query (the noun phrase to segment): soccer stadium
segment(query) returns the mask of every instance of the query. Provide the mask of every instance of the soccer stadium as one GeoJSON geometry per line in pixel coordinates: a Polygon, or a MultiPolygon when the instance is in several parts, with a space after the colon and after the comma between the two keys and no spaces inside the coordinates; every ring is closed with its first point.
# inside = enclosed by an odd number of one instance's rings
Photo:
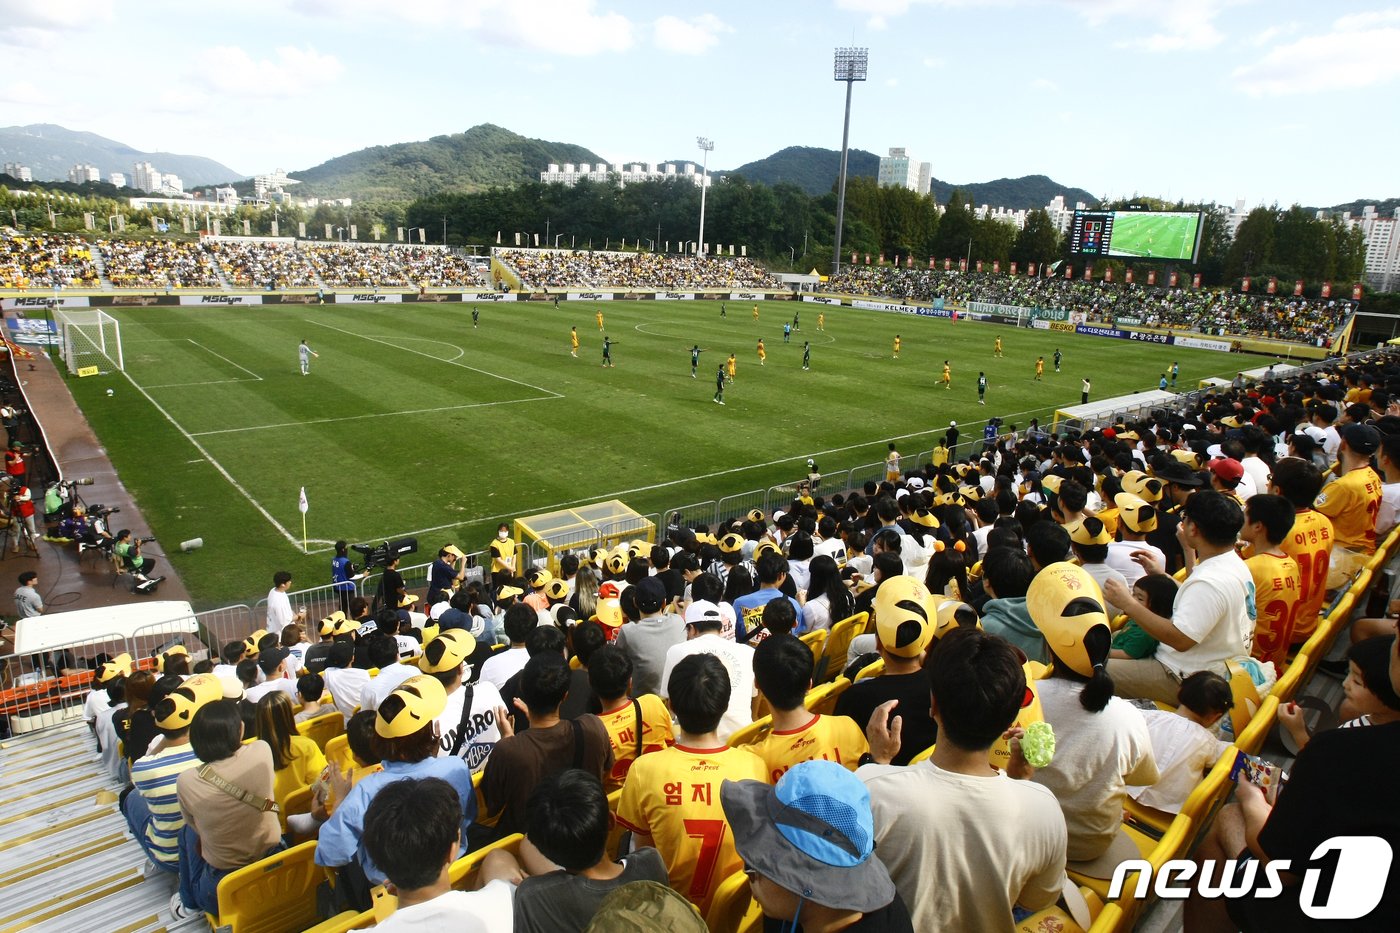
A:
{"type": "Polygon", "coordinates": [[[1400,347],[1358,336],[1376,306],[1361,286],[1226,280],[1197,254],[1199,218],[1148,204],[1116,212],[1105,259],[1056,232],[1049,251],[948,258],[929,248],[870,254],[822,241],[833,261],[704,242],[630,237],[566,248],[552,234],[496,233],[496,245],[427,237],[283,234],[150,217],[150,234],[70,218],[104,201],[16,186],[4,203],[49,200],[0,226],[0,420],[6,444],[0,555],[16,578],[15,617],[0,630],[0,778],[5,900],[0,931],[198,931],[284,933],[422,929],[1097,933],[1393,929],[1400,899],[1393,859],[1400,819],[1384,779],[1400,751],[1400,347]]]}

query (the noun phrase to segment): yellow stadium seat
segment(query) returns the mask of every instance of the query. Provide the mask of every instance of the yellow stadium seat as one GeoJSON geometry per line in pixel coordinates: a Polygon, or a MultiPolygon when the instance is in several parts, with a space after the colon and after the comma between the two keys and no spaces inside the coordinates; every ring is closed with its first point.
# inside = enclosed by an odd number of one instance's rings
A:
{"type": "Polygon", "coordinates": [[[771,729],[772,725],[771,716],[764,716],[747,725],[736,730],[730,736],[727,743],[731,748],[754,744],[763,739],[771,729]]]}
{"type": "Polygon", "coordinates": [[[518,858],[521,844],[525,838],[523,834],[515,833],[455,860],[449,868],[449,879],[453,888],[459,890],[474,890],[480,887],[478,878],[481,865],[490,852],[501,850],[508,852],[518,858]]]}
{"type": "Polygon", "coordinates": [[[824,672],[824,655],[823,650],[829,634],[828,629],[817,629],[800,636],[800,640],[812,651],[814,660],[813,675],[814,680],[820,681],[824,672]]]}
{"type": "Polygon", "coordinates": [[[347,773],[355,767],[354,758],[348,744],[348,738],[343,732],[329,740],[324,750],[327,763],[338,762],[342,773],[347,773]]]}
{"type": "Polygon", "coordinates": [[[1235,736],[1235,747],[1250,754],[1256,754],[1262,746],[1265,738],[1275,723],[1280,702],[1278,697],[1271,695],[1265,699],[1246,727],[1235,736]]]}
{"type": "MultiPolygon", "coordinates": [[[[1066,910],[1056,904],[1030,915],[1015,926],[1015,933],[1085,933],[1083,929],[1066,910]]],[[[1104,909],[1103,901],[1093,890],[1081,886],[1080,891],[1089,909],[1089,916],[1091,923],[1104,909]]]]}
{"type": "Polygon", "coordinates": [[[314,863],[315,842],[306,842],[233,872],[223,878],[218,885],[219,917],[210,924],[229,933],[283,933],[290,930],[304,930],[319,923],[315,891],[325,876],[324,870],[314,863]]]}
{"type": "Polygon", "coordinates": [[[349,933],[349,931],[364,929],[374,926],[376,922],[373,910],[358,912],[352,910],[343,912],[308,929],[303,933],[349,933]]]}
{"type": "Polygon", "coordinates": [[[288,816],[293,814],[311,813],[314,797],[311,786],[304,786],[296,789],[289,793],[281,803],[279,810],[279,819],[284,835],[288,832],[286,821],[288,816]]]}
{"type": "Polygon", "coordinates": [[[1121,907],[1116,903],[1110,903],[1105,905],[1087,933],[1127,933],[1133,928],[1129,918],[1125,916],[1121,907]]]}
{"type": "Polygon", "coordinates": [[[1203,828],[1213,816],[1213,812],[1229,794],[1232,786],[1230,776],[1237,754],[1237,747],[1231,746],[1224,751],[1203,780],[1192,792],[1183,804],[1180,815],[1190,820],[1196,829],[1203,828]]]}
{"type": "Polygon", "coordinates": [[[487,813],[484,799],[480,789],[485,769],[472,774],[472,784],[477,808],[476,823],[489,826],[495,825],[496,820],[487,813]]]}
{"type": "Polygon", "coordinates": [[[815,679],[820,683],[834,678],[844,670],[851,642],[856,635],[863,633],[870,614],[862,612],[833,624],[827,637],[822,659],[818,664],[818,675],[815,679]]]}
{"type": "Polygon", "coordinates": [[[1234,734],[1239,735],[1247,726],[1260,707],[1260,701],[1256,686],[1245,668],[1231,661],[1226,660],[1226,668],[1234,705],[1230,711],[1231,722],[1234,734]]]}
{"type": "Polygon", "coordinates": [[[345,733],[345,723],[344,718],[338,711],[297,723],[298,734],[313,740],[321,750],[325,752],[329,741],[336,736],[345,733]]]}
{"type": "Polygon", "coordinates": [[[844,691],[851,686],[852,682],[843,676],[830,683],[816,687],[807,693],[803,703],[810,712],[833,716],[837,700],[844,691]]]}
{"type": "Polygon", "coordinates": [[[930,746],[917,754],[910,760],[910,764],[916,764],[928,760],[936,748],[936,744],[930,746]]]}
{"type": "Polygon", "coordinates": [[[569,659],[569,665],[570,669],[576,671],[582,669],[582,663],[577,656],[574,656],[569,659]]]}
{"type": "Polygon", "coordinates": [[[884,671],[884,659],[882,658],[861,669],[856,675],[855,682],[859,682],[865,679],[881,676],[884,671]]]}
{"type": "MultiPolygon", "coordinates": [[[[1156,848],[1164,842],[1173,838],[1170,832],[1160,840],[1155,839],[1134,826],[1125,823],[1122,830],[1137,847],[1142,858],[1149,859],[1156,848]]],[[[1107,900],[1111,880],[1090,877],[1067,867],[1067,874],[1070,880],[1083,887],[1089,888],[1103,900],[1107,900]]],[[[1183,828],[1189,828],[1189,821],[1182,820],[1183,828]]],[[[1180,844],[1175,839],[1173,845],[1180,844]]]]}
{"type": "Polygon", "coordinates": [[[735,873],[724,880],[716,890],[706,921],[709,929],[715,933],[754,933],[762,929],[763,917],[761,909],[751,894],[748,876],[743,871],[735,873]]]}
{"type": "Polygon", "coordinates": [[[1310,666],[1310,658],[1306,652],[1300,652],[1290,663],[1286,671],[1275,683],[1269,694],[1276,697],[1282,702],[1287,702],[1295,696],[1310,666]]]}

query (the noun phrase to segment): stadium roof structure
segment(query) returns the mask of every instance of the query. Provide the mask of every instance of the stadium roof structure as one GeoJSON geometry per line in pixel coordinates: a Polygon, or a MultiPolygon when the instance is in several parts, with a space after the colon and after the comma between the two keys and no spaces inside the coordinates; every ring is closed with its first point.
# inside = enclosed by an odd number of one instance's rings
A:
{"type": "Polygon", "coordinates": [[[639,539],[654,543],[657,523],[616,499],[519,518],[515,522],[516,542],[528,542],[544,552],[548,568],[553,572],[557,567],[558,555],[566,551],[595,547],[608,548],[622,542],[639,539]]]}
{"type": "Polygon", "coordinates": [[[1052,431],[1068,430],[1083,431],[1125,420],[1136,420],[1155,410],[1172,407],[1181,399],[1176,393],[1162,390],[1150,390],[1079,405],[1069,406],[1056,410],[1052,424],[1052,431]]]}

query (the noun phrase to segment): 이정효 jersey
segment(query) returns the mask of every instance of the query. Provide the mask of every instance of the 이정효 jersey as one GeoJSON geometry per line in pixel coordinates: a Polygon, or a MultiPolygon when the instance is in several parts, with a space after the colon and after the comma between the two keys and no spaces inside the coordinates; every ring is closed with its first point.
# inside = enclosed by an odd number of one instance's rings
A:
{"type": "Polygon", "coordinates": [[[1313,508],[1297,512],[1292,529],[1281,544],[1281,550],[1296,561],[1300,576],[1300,597],[1294,620],[1292,640],[1296,643],[1306,640],[1315,629],[1325,596],[1326,584],[1330,568],[1330,557],[1333,541],[1333,526],[1331,520],[1313,508]]]}
{"type": "Polygon", "coordinates": [[[720,788],[725,780],[766,780],[764,762],[746,748],[693,749],[678,745],[638,758],[628,772],[617,814],[618,821],[633,833],[649,835],[667,863],[671,885],[706,914],[715,889],[721,881],[742,868],[720,801],[720,788]]]}
{"type": "Polygon", "coordinates": [[[799,763],[815,760],[833,761],[855,771],[860,757],[869,750],[867,740],[860,727],[849,716],[828,716],[814,714],[810,722],[799,729],[780,732],[773,731],[761,742],[752,747],[755,754],[762,758],[767,769],[769,783],[776,783],[788,769],[799,763]]]}
{"type": "Polygon", "coordinates": [[[641,754],[658,751],[673,744],[674,737],[670,713],[662,699],[654,694],[645,694],[634,701],[628,700],[615,710],[598,714],[611,740],[614,756],[614,767],[605,784],[609,792],[621,786],[638,754],[637,729],[641,729],[641,754]]]}
{"type": "Polygon", "coordinates": [[[1255,583],[1256,617],[1251,655],[1261,661],[1273,661],[1280,670],[1287,658],[1296,615],[1302,605],[1299,566],[1292,557],[1258,554],[1247,559],[1246,564],[1255,583]]]}
{"type": "Polygon", "coordinates": [[[1382,498],[1382,481],[1371,467],[1365,466],[1349,472],[1334,482],[1324,487],[1315,500],[1314,508],[1332,520],[1334,544],[1349,550],[1374,553],[1376,540],[1375,526],[1382,498]]]}

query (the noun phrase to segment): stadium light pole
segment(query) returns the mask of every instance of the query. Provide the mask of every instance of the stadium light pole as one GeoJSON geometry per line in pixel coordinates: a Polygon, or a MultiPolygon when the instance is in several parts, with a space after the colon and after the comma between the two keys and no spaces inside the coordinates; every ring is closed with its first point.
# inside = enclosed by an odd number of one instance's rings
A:
{"type": "Polygon", "coordinates": [[[849,126],[853,83],[867,80],[868,70],[868,48],[839,47],[835,50],[834,67],[834,80],[847,83],[838,190],[838,200],[834,242],[834,251],[832,275],[839,274],[841,261],[845,195],[846,191],[848,156],[849,126]]]}
{"type": "Polygon", "coordinates": [[[699,231],[697,243],[697,248],[701,254],[705,255],[704,227],[707,183],[707,161],[708,153],[714,149],[714,143],[706,137],[697,137],[697,145],[702,152],[702,171],[701,188],[702,192],[699,231]]]}

